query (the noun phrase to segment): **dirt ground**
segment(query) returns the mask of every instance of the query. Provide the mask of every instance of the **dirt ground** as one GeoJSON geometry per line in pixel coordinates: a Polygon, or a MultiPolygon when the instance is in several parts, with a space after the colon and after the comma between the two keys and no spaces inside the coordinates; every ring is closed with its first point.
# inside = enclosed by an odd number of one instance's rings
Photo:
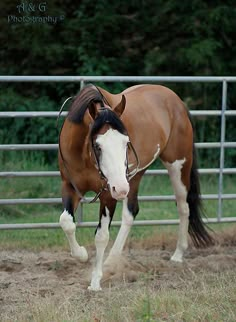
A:
{"type": "MultiPolygon", "coordinates": [[[[90,255],[89,261],[84,264],[79,262],[71,257],[69,252],[61,251],[43,251],[36,253],[22,250],[14,251],[0,251],[0,321],[4,321],[4,316],[16,316],[25,302],[29,301],[34,297],[39,297],[54,296],[58,297],[63,296],[73,297],[80,290],[85,291],[88,287],[94,259],[94,248],[89,246],[88,250],[90,255]]],[[[105,272],[102,285],[103,289],[109,288],[121,281],[126,281],[126,283],[136,283],[140,277],[146,274],[158,276],[159,284],[164,280],[168,280],[172,287],[175,287],[176,280],[176,275],[181,275],[183,278],[189,271],[194,272],[198,272],[201,270],[215,272],[222,272],[230,270],[236,270],[236,237],[231,234],[233,236],[224,236],[221,240],[220,244],[211,248],[198,250],[192,247],[188,250],[183,264],[176,264],[169,261],[174,248],[174,243],[164,243],[157,242],[153,239],[138,243],[130,242],[124,253],[124,257],[118,261],[114,270],[105,272]]]]}

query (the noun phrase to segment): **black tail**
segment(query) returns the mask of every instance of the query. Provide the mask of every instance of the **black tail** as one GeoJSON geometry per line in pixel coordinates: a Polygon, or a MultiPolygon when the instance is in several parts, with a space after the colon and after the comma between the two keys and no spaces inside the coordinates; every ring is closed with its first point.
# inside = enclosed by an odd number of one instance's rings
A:
{"type": "Polygon", "coordinates": [[[214,241],[206,229],[206,227],[202,219],[202,215],[204,215],[200,193],[199,175],[197,170],[196,153],[195,148],[193,143],[193,162],[191,170],[190,179],[190,188],[188,192],[187,199],[188,204],[190,212],[189,219],[189,233],[196,248],[197,247],[206,247],[214,244],[214,241]]]}

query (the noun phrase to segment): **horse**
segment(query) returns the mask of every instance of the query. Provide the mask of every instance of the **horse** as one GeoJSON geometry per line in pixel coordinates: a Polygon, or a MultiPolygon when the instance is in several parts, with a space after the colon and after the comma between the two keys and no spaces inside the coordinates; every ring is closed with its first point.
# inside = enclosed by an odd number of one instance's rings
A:
{"type": "Polygon", "coordinates": [[[183,102],[175,92],[165,86],[150,84],[142,84],[130,87],[118,94],[113,94],[102,88],[89,83],[73,99],[59,135],[59,151],[58,155],[59,165],[62,182],[62,193],[63,211],[60,217],[60,224],[68,239],[72,256],[83,262],[88,261],[88,254],[85,248],[78,243],[75,236],[76,225],[74,212],[88,191],[93,191],[100,200],[99,222],[95,232],[96,258],[92,273],[91,283],[88,289],[95,291],[101,290],[101,281],[103,273],[103,265],[111,264],[121,254],[133,222],[139,211],[138,196],[139,184],[146,170],[158,157],[167,169],[173,188],[180,220],[176,250],[170,260],[177,262],[182,262],[184,253],[188,247],[188,232],[196,247],[207,247],[213,243],[213,239],[207,230],[202,219],[202,214],[199,179],[197,168],[194,141],[193,128],[189,113],[183,102]],[[109,241],[109,230],[118,200],[123,202],[121,226],[115,241],[104,264],[104,253],[109,241]]]}

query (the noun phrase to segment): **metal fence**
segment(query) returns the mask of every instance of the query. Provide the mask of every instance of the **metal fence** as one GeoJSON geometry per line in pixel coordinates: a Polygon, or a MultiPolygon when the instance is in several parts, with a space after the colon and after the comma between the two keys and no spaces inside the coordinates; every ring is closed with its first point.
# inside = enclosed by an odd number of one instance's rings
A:
{"type": "MultiPolygon", "coordinates": [[[[196,147],[201,149],[208,148],[220,149],[220,157],[219,168],[199,169],[199,174],[218,174],[218,194],[203,194],[201,199],[208,200],[218,200],[218,213],[216,218],[209,218],[208,222],[214,223],[219,222],[236,222],[236,217],[224,217],[222,209],[222,200],[236,199],[236,194],[223,194],[223,178],[224,174],[236,174],[236,168],[224,168],[225,148],[236,148],[236,142],[225,142],[226,121],[226,117],[236,116],[236,110],[227,110],[227,85],[231,82],[236,82],[236,77],[163,77],[133,76],[0,76],[0,82],[80,82],[80,88],[84,87],[85,82],[126,82],[143,83],[152,82],[156,83],[163,82],[170,82],[174,83],[179,82],[203,82],[201,83],[217,82],[222,84],[222,99],[221,110],[206,110],[190,111],[192,116],[218,116],[221,120],[221,131],[220,142],[196,143],[196,147]]],[[[0,150],[8,151],[23,150],[58,150],[58,144],[0,144],[0,150]]],[[[37,198],[35,199],[0,199],[0,205],[33,204],[57,204],[61,203],[61,198],[37,198]]],[[[59,171],[13,171],[7,172],[1,171],[0,177],[55,177],[59,176],[59,171]]],[[[0,118],[14,118],[57,117],[58,112],[19,112],[0,112],[0,118]]],[[[39,224],[0,224],[0,229],[16,229],[49,228],[59,228],[59,223],[41,223],[39,224]]],[[[134,225],[156,225],[177,224],[180,220],[136,220],[134,225]]],[[[171,201],[175,200],[174,194],[165,196],[139,196],[139,201],[171,201]]],[[[167,175],[167,170],[148,170],[145,175],[167,175]]],[[[87,222],[81,221],[81,216],[77,226],[86,227],[93,227],[97,225],[97,222],[87,222]]],[[[119,226],[121,222],[115,221],[112,226],[119,226]]],[[[63,111],[62,116],[67,114],[63,111]]]]}

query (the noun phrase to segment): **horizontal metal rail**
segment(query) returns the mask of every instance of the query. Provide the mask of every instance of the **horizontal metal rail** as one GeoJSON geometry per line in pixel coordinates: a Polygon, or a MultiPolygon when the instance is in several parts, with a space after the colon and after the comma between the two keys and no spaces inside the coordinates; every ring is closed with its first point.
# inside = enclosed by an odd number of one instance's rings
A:
{"type": "MultiPolygon", "coordinates": [[[[199,174],[219,174],[220,170],[219,168],[204,168],[206,169],[201,168],[203,169],[198,169],[199,174]]],[[[158,175],[163,175],[168,174],[167,170],[163,169],[159,170],[147,170],[145,173],[145,175],[149,175],[153,176],[158,175]]],[[[224,168],[223,170],[223,174],[236,174],[236,168],[224,168]]],[[[0,175],[1,177],[1,173],[0,171],[0,175]]]]}
{"type": "MultiPolygon", "coordinates": [[[[87,82],[130,82],[141,83],[154,82],[163,83],[170,82],[174,83],[179,82],[187,82],[222,83],[222,103],[221,110],[204,110],[190,111],[191,115],[195,117],[216,116],[221,118],[221,135],[220,142],[212,142],[196,143],[197,148],[220,148],[220,168],[212,169],[199,169],[200,174],[219,174],[219,187],[218,194],[210,194],[202,195],[202,199],[211,200],[219,200],[218,214],[218,218],[211,218],[207,221],[212,223],[225,222],[236,222],[236,217],[222,217],[222,199],[236,199],[236,194],[222,194],[223,174],[236,174],[236,169],[224,169],[224,148],[236,148],[236,142],[225,142],[225,120],[227,116],[236,116],[236,110],[227,110],[227,83],[232,82],[236,82],[236,77],[220,76],[221,77],[208,76],[198,77],[186,76],[188,77],[156,76],[0,76],[0,82],[80,82],[80,88],[87,82]]],[[[39,144],[23,145],[14,144],[12,145],[0,145],[0,150],[10,151],[19,150],[58,150],[58,144],[39,144]]],[[[59,112],[28,112],[0,112],[0,118],[20,118],[52,117],[57,118],[59,112]]],[[[0,199],[0,204],[36,204],[40,203],[47,204],[61,204],[61,198],[41,198],[37,199],[0,199]]],[[[25,171],[19,172],[15,171],[9,172],[0,172],[0,177],[25,177],[32,176],[59,177],[59,171],[43,171],[39,172],[33,171],[25,171]]],[[[0,225],[0,229],[16,229],[24,228],[28,229],[35,228],[56,228],[61,227],[56,223],[42,223],[40,224],[20,224],[0,225]]],[[[159,225],[178,224],[178,220],[142,220],[135,221],[135,225],[159,225]]],[[[139,201],[175,201],[175,195],[163,196],[139,196],[139,201]]],[[[150,170],[145,174],[150,175],[158,175],[166,174],[167,170],[150,170]]],[[[93,227],[97,226],[97,222],[82,222],[77,225],[83,227],[93,227]]],[[[119,226],[121,222],[114,222],[113,225],[119,226]]],[[[63,111],[62,116],[65,117],[68,113],[63,111]]],[[[87,198],[85,202],[89,202],[92,198],[87,198]]]]}
{"type": "MultiPolygon", "coordinates": [[[[60,224],[58,223],[27,223],[23,224],[1,224],[0,226],[0,230],[7,230],[28,229],[56,229],[61,228],[60,224]]],[[[175,225],[179,224],[179,220],[177,219],[171,219],[167,220],[135,220],[133,224],[135,226],[143,226],[164,225],[175,225]]],[[[77,227],[84,228],[88,228],[97,227],[98,223],[96,222],[90,222],[82,221],[84,222],[77,223],[77,227]]],[[[235,221],[236,220],[232,217],[223,217],[220,222],[222,223],[230,223],[235,221]]],[[[216,218],[211,218],[205,219],[204,217],[203,222],[208,223],[214,224],[219,222],[216,218]]],[[[121,223],[121,221],[112,221],[111,226],[114,227],[120,227],[121,223]]]]}
{"type": "MultiPolygon", "coordinates": [[[[46,118],[57,118],[59,114],[59,112],[55,112],[51,111],[52,112],[42,111],[35,111],[21,112],[13,111],[9,112],[3,111],[5,112],[0,112],[0,118],[37,118],[41,117],[46,118]]],[[[193,116],[221,116],[222,111],[218,110],[191,110],[190,113],[193,116]]],[[[236,110],[229,110],[225,111],[225,116],[236,116],[236,110]]],[[[62,111],[61,116],[65,117],[66,116],[68,112],[63,112],[62,111]]]]}
{"type": "MultiPolygon", "coordinates": [[[[44,111],[31,111],[23,112],[13,111],[9,112],[3,111],[5,112],[0,112],[0,118],[37,118],[41,117],[46,118],[56,118],[59,116],[59,112],[55,112],[51,111],[50,112],[44,111]]],[[[67,112],[62,112],[60,115],[65,117],[67,114],[67,112]]]]}
{"type": "MultiPolygon", "coordinates": [[[[25,150],[23,151],[32,150],[36,151],[47,150],[58,150],[58,144],[0,144],[0,150],[5,151],[14,151],[25,150]]],[[[218,148],[222,147],[220,142],[202,142],[200,143],[195,143],[196,148],[204,148],[202,149],[209,148],[218,148]]],[[[224,142],[223,145],[224,148],[236,148],[236,142],[224,142]]]]}
{"type": "MultiPolygon", "coordinates": [[[[30,204],[61,204],[63,199],[59,198],[23,198],[21,199],[0,199],[0,205],[11,205],[30,204]]],[[[166,201],[174,201],[176,200],[174,195],[161,195],[157,196],[138,196],[138,200],[142,202],[147,201],[145,202],[166,201]]],[[[204,194],[200,197],[204,200],[218,200],[219,196],[218,194],[204,194]]],[[[228,200],[235,199],[236,199],[236,194],[222,194],[222,199],[228,200]]],[[[81,201],[81,203],[88,203],[94,199],[92,197],[88,197],[87,196],[86,201],[81,201]]]]}
{"type": "MultiPolygon", "coordinates": [[[[60,177],[60,172],[58,171],[3,171],[5,172],[0,172],[0,177],[5,178],[12,178],[31,177],[60,177]]],[[[160,170],[147,170],[144,175],[146,176],[149,175],[153,176],[160,175],[166,175],[168,174],[167,170],[163,169],[158,169],[160,170]]],[[[217,168],[206,168],[204,169],[198,169],[199,174],[219,174],[221,169],[217,168]]],[[[223,170],[223,174],[236,174],[236,168],[224,168],[223,170]]]]}
{"type": "Polygon", "coordinates": [[[0,145],[0,150],[6,151],[10,151],[29,150],[58,150],[58,144],[4,144],[0,145]]]}
{"type": "Polygon", "coordinates": [[[16,76],[12,75],[10,76],[0,76],[0,82],[92,82],[152,82],[203,82],[222,83],[223,81],[230,82],[236,82],[236,77],[226,76],[16,76]]]}

